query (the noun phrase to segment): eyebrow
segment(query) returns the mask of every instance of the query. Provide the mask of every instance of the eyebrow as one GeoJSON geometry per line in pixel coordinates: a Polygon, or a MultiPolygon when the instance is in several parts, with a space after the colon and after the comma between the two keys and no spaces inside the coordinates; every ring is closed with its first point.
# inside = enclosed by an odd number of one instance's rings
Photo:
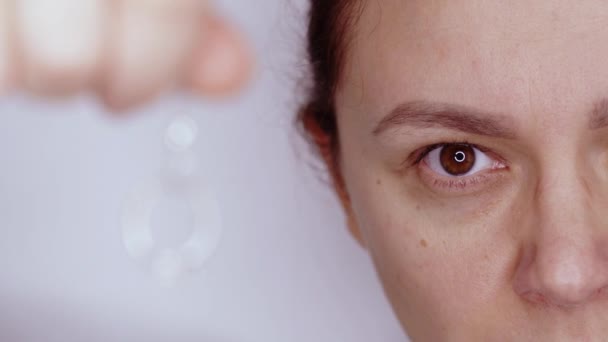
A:
{"type": "MultiPolygon", "coordinates": [[[[424,101],[414,101],[401,104],[394,109],[379,122],[373,132],[377,137],[392,128],[403,126],[409,126],[417,128],[422,128],[441,127],[466,133],[499,138],[512,139],[516,137],[514,124],[510,118],[504,115],[482,111],[464,106],[444,103],[440,103],[424,101]]],[[[606,113],[605,120],[608,125],[608,100],[605,104],[606,113]]]]}

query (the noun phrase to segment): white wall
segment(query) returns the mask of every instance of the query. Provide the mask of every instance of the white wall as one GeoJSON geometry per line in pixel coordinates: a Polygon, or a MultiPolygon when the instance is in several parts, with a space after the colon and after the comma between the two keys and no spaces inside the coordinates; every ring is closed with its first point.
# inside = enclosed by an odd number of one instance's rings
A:
{"type": "MultiPolygon", "coordinates": [[[[391,312],[367,256],[347,234],[339,207],[327,186],[323,184],[300,140],[294,133],[292,121],[298,94],[296,83],[301,72],[302,5],[292,0],[269,0],[259,1],[227,0],[220,3],[222,9],[250,35],[258,57],[258,76],[248,91],[238,99],[226,102],[189,99],[181,95],[162,100],[127,119],[114,119],[90,99],[82,98],[66,103],[45,103],[17,95],[0,101],[0,327],[0,341],[101,341],[334,342],[405,341],[391,312]],[[200,138],[195,148],[208,182],[212,183],[223,213],[223,236],[218,249],[204,267],[178,279],[172,286],[163,285],[144,265],[130,258],[124,247],[120,217],[128,191],[147,177],[157,175],[162,161],[162,133],[173,112],[183,109],[192,110],[200,128],[200,138]]],[[[156,226],[158,237],[185,222],[170,207],[156,226]]]]}

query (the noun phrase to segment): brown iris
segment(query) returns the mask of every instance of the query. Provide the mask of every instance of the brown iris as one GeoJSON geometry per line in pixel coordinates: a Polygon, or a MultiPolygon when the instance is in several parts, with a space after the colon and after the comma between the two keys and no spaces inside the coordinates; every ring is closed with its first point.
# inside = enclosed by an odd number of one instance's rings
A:
{"type": "Polygon", "coordinates": [[[475,164],[475,152],[473,146],[462,144],[450,144],[445,146],[441,149],[440,158],[441,165],[446,172],[452,175],[457,176],[465,174],[471,171],[475,164]]]}

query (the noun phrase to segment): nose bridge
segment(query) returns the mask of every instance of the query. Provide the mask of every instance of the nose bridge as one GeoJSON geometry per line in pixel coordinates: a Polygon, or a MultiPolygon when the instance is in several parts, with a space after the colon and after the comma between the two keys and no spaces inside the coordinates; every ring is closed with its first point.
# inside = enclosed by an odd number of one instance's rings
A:
{"type": "Polygon", "coordinates": [[[592,196],[592,189],[589,184],[584,167],[580,167],[576,161],[575,157],[571,158],[562,155],[560,159],[555,157],[553,161],[548,161],[541,170],[534,196],[535,205],[538,209],[541,228],[547,224],[554,231],[564,228],[571,232],[576,228],[583,228],[591,213],[592,208],[590,200],[592,196]]]}
{"type": "Polygon", "coordinates": [[[584,167],[580,167],[581,163],[573,162],[577,159],[564,154],[551,162],[547,162],[541,170],[533,196],[535,218],[532,237],[525,247],[522,259],[519,264],[514,285],[517,292],[530,301],[547,303],[562,307],[579,306],[590,300],[606,295],[605,290],[608,285],[608,259],[605,252],[608,247],[603,231],[595,219],[593,202],[591,201],[593,188],[586,177],[584,167]]]}

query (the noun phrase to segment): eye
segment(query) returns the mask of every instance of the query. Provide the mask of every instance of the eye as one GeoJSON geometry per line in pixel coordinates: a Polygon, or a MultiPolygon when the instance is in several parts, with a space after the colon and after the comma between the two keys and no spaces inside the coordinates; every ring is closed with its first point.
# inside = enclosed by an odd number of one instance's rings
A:
{"type": "Polygon", "coordinates": [[[473,146],[468,144],[444,144],[429,151],[423,159],[431,170],[440,175],[448,177],[461,177],[473,175],[481,171],[495,167],[497,162],[491,158],[485,153],[473,146]]]}

